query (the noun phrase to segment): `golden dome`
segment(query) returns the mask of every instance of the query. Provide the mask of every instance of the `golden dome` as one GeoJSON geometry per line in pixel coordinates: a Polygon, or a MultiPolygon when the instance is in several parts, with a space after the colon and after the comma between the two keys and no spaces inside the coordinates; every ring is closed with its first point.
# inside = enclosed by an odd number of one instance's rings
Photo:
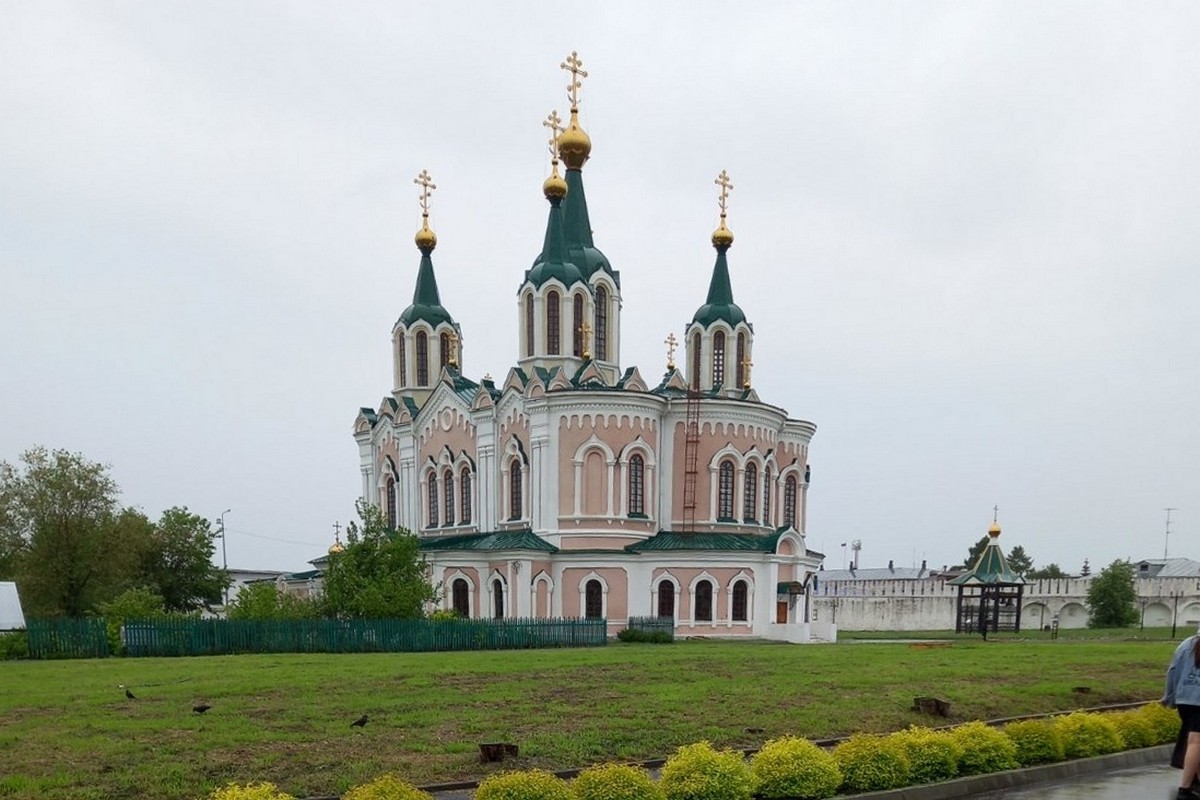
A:
{"type": "Polygon", "coordinates": [[[719,227],[712,233],[712,243],[714,247],[729,247],[732,245],[734,238],[733,232],[726,226],[725,217],[722,215],[719,227]]]}
{"type": "Polygon", "coordinates": [[[1001,532],[1001,528],[998,522],[994,521],[991,525],[988,530],[988,535],[993,538],[998,537],[1001,532]]]}
{"type": "Polygon", "coordinates": [[[543,192],[545,197],[549,200],[563,198],[567,194],[568,186],[565,180],[558,173],[556,169],[552,175],[546,179],[543,185],[543,192]]]}
{"type": "Polygon", "coordinates": [[[422,227],[415,235],[414,240],[419,249],[423,250],[432,250],[436,247],[437,239],[435,232],[428,226],[428,217],[423,215],[423,220],[422,227]]]}
{"type": "Polygon", "coordinates": [[[340,539],[335,539],[335,541],[329,548],[327,553],[331,555],[343,552],[344,551],[344,547],[340,541],[340,539]]]}
{"type": "Polygon", "coordinates": [[[561,157],[568,167],[574,169],[580,169],[589,157],[591,149],[591,140],[587,133],[580,127],[577,112],[572,110],[568,127],[558,136],[558,149],[561,157]]]}

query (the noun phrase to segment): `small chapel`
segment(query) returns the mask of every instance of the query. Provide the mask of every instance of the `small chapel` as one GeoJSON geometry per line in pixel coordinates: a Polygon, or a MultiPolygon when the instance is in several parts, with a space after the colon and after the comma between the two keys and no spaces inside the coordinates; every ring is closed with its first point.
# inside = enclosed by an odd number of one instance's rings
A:
{"type": "Polygon", "coordinates": [[[469,308],[456,315],[441,303],[434,264],[437,237],[428,220],[433,179],[424,170],[419,176],[421,225],[414,238],[419,256],[412,299],[391,328],[392,386],[379,405],[360,409],[353,428],[360,455],[362,498],[380,509],[389,525],[418,535],[442,607],[469,618],[603,617],[614,635],[638,617],[670,618],[678,635],[747,636],[803,642],[836,636],[810,614],[813,577],[825,556],[806,547],[805,523],[810,476],[807,452],[816,427],[761,399],[750,381],[755,329],[733,296],[727,202],[733,186],[724,170],[717,179],[719,222],[711,238],[715,253],[706,297],[696,285],[697,310],[683,330],[684,363],[675,364],[676,336],[669,335],[666,373],[648,382],[637,367],[621,362],[622,276],[593,239],[583,175],[592,142],[578,120],[583,63],[573,52],[561,66],[568,74],[569,119],[549,115],[551,173],[541,188],[549,207],[540,251],[530,267],[517,275],[513,339],[516,358],[502,381],[469,377],[462,353],[469,308]]]}

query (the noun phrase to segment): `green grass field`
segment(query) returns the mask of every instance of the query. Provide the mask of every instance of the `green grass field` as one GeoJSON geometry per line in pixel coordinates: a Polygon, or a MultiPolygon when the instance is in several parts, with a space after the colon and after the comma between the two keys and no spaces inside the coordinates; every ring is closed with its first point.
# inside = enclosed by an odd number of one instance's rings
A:
{"type": "Polygon", "coordinates": [[[389,770],[417,784],[481,776],[488,771],[477,761],[479,741],[510,741],[521,745],[520,767],[570,768],[608,759],[645,759],[667,755],[677,746],[706,738],[721,746],[751,747],[786,732],[817,739],[854,732],[893,730],[918,720],[908,709],[914,695],[933,695],[952,701],[953,722],[1156,698],[1174,642],[1160,638],[1152,641],[979,641],[976,636],[934,646],[917,643],[849,643],[832,646],[795,646],[759,643],[683,642],[672,645],[614,645],[594,649],[415,654],[245,656],[0,663],[0,797],[192,799],[228,781],[270,780],[297,796],[336,794],[389,770]],[[214,707],[203,717],[191,713],[191,705],[204,699],[214,707]],[[350,722],[364,712],[372,719],[364,729],[351,729],[350,722]],[[129,685],[138,699],[126,700],[121,684],[129,685]],[[1071,691],[1078,686],[1092,687],[1086,696],[1071,691]]]}

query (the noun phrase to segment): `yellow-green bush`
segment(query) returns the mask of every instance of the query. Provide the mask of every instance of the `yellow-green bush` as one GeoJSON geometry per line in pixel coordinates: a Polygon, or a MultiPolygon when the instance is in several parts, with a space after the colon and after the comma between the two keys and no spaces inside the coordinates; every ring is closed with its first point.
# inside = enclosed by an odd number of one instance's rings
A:
{"type": "Polygon", "coordinates": [[[661,771],[660,785],[667,800],[750,800],[754,789],[753,778],[742,754],[736,751],[716,751],[707,740],[698,743],[681,747],[667,760],[661,771]]]}
{"type": "Polygon", "coordinates": [[[606,764],[590,767],[582,771],[571,785],[577,800],[663,800],[664,796],[662,790],[645,769],[629,765],[615,764],[606,764]]]}
{"type": "Polygon", "coordinates": [[[778,798],[794,798],[798,800],[813,800],[834,796],[842,782],[842,774],[833,756],[810,741],[788,736],[769,741],[752,757],[750,767],[755,780],[757,796],[771,800],[778,798]]]}
{"type": "Polygon", "coordinates": [[[266,782],[256,784],[242,785],[231,783],[224,787],[216,790],[209,796],[210,800],[294,800],[293,796],[278,789],[274,784],[266,782]]]}
{"type": "Polygon", "coordinates": [[[1075,712],[1055,719],[1054,723],[1062,736],[1066,758],[1086,758],[1120,751],[1124,745],[1114,723],[1103,714],[1075,712]]]}
{"type": "Polygon", "coordinates": [[[964,724],[952,729],[951,734],[963,750],[959,763],[959,771],[961,775],[986,774],[1019,767],[1016,745],[998,729],[977,721],[964,724]]]}
{"type": "Polygon", "coordinates": [[[1154,743],[1163,744],[1175,742],[1179,734],[1181,724],[1178,712],[1174,709],[1166,707],[1157,702],[1153,702],[1139,709],[1138,713],[1145,718],[1153,730],[1155,735],[1154,743]]]}
{"type": "Polygon", "coordinates": [[[369,783],[358,786],[343,795],[342,800],[433,800],[431,795],[414,787],[410,784],[391,774],[385,775],[369,783]]]}
{"type": "Polygon", "coordinates": [[[1029,766],[1056,762],[1064,760],[1065,756],[1062,738],[1058,729],[1051,720],[1039,719],[1012,722],[1002,727],[1002,731],[1017,747],[1017,759],[1022,766],[1029,766]]]}
{"type": "Polygon", "coordinates": [[[843,775],[842,790],[848,792],[864,792],[899,788],[908,785],[910,766],[904,747],[890,738],[863,734],[856,734],[837,745],[832,752],[843,775]]]}
{"type": "Polygon", "coordinates": [[[573,800],[572,793],[567,783],[546,770],[535,769],[526,771],[511,771],[494,774],[481,782],[474,796],[475,800],[573,800]]]}
{"type": "Polygon", "coordinates": [[[1103,715],[1112,721],[1126,749],[1134,749],[1148,747],[1157,743],[1155,731],[1149,720],[1137,710],[1132,710],[1110,713],[1103,715]]]}
{"type": "Polygon", "coordinates": [[[958,775],[960,759],[962,755],[962,748],[950,733],[943,731],[935,731],[925,727],[913,726],[906,730],[896,732],[888,736],[903,747],[910,763],[909,784],[927,784],[950,779],[958,775]]]}

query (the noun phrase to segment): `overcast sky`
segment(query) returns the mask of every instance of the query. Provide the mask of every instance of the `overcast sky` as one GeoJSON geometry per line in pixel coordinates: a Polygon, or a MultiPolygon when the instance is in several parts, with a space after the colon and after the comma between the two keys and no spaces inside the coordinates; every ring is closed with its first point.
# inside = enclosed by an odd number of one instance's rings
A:
{"type": "Polygon", "coordinates": [[[704,298],[712,265],[718,171],[730,171],[731,274],[735,297],[756,328],[754,385],[763,399],[815,424],[807,543],[843,567],[842,541],[862,540],[862,566],[960,562],[1000,505],[1001,542],[1068,569],[1164,555],[1164,507],[1174,507],[1170,555],[1200,558],[1197,396],[1200,392],[1200,3],[594,3],[64,3],[7,1],[0,16],[0,461],[36,445],[73,450],[111,466],[126,502],[155,516],[176,504],[215,519],[226,507],[230,567],[302,569],[351,517],[361,478],[351,426],[359,406],[376,406],[391,387],[390,328],[411,297],[418,261],[415,174],[427,168],[434,177],[435,264],[443,302],[463,328],[466,374],[502,378],[517,357],[517,286],[542,243],[547,207],[539,189],[548,169],[542,120],[552,108],[566,116],[564,56],[577,49],[588,71],[581,116],[595,146],[584,172],[596,242],[622,274],[622,359],[654,383],[664,368],[664,337],[681,331],[704,298]]]}

